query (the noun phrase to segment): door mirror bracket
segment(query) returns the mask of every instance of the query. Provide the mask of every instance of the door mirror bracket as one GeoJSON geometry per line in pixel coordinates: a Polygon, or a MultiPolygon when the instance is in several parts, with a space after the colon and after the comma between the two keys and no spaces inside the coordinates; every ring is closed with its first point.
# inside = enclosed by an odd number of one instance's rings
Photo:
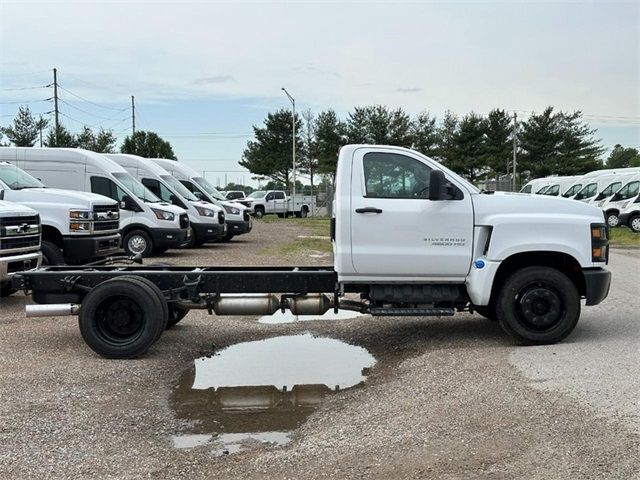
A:
{"type": "Polygon", "coordinates": [[[462,192],[446,179],[444,173],[440,170],[433,170],[430,175],[429,182],[429,200],[435,201],[448,200],[462,199],[462,192]]]}

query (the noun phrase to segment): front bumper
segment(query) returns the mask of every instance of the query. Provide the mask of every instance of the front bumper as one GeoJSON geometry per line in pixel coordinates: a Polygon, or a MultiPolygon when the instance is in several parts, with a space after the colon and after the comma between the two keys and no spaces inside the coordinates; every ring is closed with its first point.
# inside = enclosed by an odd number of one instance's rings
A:
{"type": "Polygon", "coordinates": [[[611,277],[610,271],[600,268],[590,268],[588,269],[583,269],[586,290],[585,294],[586,298],[586,305],[596,305],[602,302],[607,296],[609,292],[611,277]]]}
{"type": "Polygon", "coordinates": [[[229,234],[238,235],[250,232],[252,228],[252,224],[251,220],[234,221],[226,220],[227,228],[227,233],[229,234]]]}
{"type": "Polygon", "coordinates": [[[41,264],[42,254],[38,251],[34,252],[18,254],[4,257],[0,257],[0,283],[3,283],[7,281],[16,273],[39,268],[41,264]]]}
{"type": "Polygon", "coordinates": [[[178,248],[184,243],[187,238],[188,229],[172,228],[167,228],[165,229],[152,229],[151,231],[154,247],[158,249],[165,249],[178,248]]]}
{"type": "Polygon", "coordinates": [[[197,241],[204,243],[213,242],[220,239],[224,237],[226,233],[226,224],[211,224],[199,223],[191,222],[192,229],[197,241]]]}
{"type": "Polygon", "coordinates": [[[106,236],[94,237],[63,237],[63,248],[66,261],[70,263],[86,262],[96,258],[106,257],[121,252],[121,235],[118,233],[106,236]]]}

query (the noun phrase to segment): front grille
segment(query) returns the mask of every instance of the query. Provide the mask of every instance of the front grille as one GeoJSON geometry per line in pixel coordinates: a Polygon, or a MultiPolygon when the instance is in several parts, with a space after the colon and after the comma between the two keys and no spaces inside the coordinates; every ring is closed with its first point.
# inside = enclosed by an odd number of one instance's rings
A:
{"type": "Polygon", "coordinates": [[[243,213],[243,217],[244,221],[249,221],[250,219],[250,215],[246,209],[243,213]]]}
{"type": "Polygon", "coordinates": [[[117,204],[111,204],[109,205],[94,205],[93,210],[94,213],[106,213],[111,212],[116,213],[120,212],[117,204]]]}
{"type": "Polygon", "coordinates": [[[119,222],[120,221],[116,220],[115,221],[111,221],[97,222],[94,223],[94,231],[98,231],[117,230],[119,229],[119,222]]]}
{"type": "Polygon", "coordinates": [[[35,236],[21,237],[8,238],[0,239],[0,250],[8,250],[20,248],[24,248],[35,247],[39,246],[40,242],[40,235],[35,236]]]}
{"type": "Polygon", "coordinates": [[[16,226],[20,226],[26,224],[38,224],[40,223],[38,214],[37,216],[26,216],[8,217],[0,218],[0,227],[16,226]]]}
{"type": "Polygon", "coordinates": [[[225,215],[223,211],[219,211],[218,214],[218,219],[220,224],[224,224],[225,222],[225,215]]]}
{"type": "Polygon", "coordinates": [[[183,229],[187,229],[189,226],[189,219],[187,214],[181,214],[179,217],[180,228],[183,229]]]}

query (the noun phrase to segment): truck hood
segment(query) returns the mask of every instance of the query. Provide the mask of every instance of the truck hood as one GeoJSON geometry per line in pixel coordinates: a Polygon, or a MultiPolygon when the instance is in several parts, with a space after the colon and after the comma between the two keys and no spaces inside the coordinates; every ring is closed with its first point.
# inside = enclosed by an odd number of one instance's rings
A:
{"type": "Polygon", "coordinates": [[[0,201],[0,217],[15,216],[33,216],[37,214],[35,210],[19,204],[4,201],[0,201]]]}
{"type": "Polygon", "coordinates": [[[85,207],[89,204],[94,205],[110,205],[116,203],[114,200],[97,194],[87,192],[50,188],[28,188],[20,191],[23,192],[28,192],[30,202],[44,203],[49,202],[53,203],[76,204],[81,207],[85,207]]]}
{"type": "Polygon", "coordinates": [[[501,217],[514,215],[520,217],[545,215],[550,218],[575,217],[580,217],[592,222],[604,222],[604,216],[600,208],[574,200],[557,197],[506,192],[497,192],[493,194],[473,194],[473,200],[476,225],[493,225],[501,217]]]}

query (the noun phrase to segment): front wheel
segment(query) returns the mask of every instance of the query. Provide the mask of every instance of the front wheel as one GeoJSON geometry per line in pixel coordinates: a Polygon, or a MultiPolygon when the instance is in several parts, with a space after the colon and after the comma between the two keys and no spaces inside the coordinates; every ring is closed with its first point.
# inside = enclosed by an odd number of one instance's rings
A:
{"type": "Polygon", "coordinates": [[[618,215],[615,211],[613,212],[607,212],[606,217],[607,223],[610,228],[613,228],[619,226],[619,220],[618,215]]]}
{"type": "Polygon", "coordinates": [[[575,286],[569,278],[560,271],[547,267],[527,267],[513,273],[505,282],[498,296],[496,307],[497,318],[500,325],[506,332],[522,344],[530,345],[553,344],[565,339],[574,330],[580,315],[580,296],[575,286]]]}
{"type": "Polygon", "coordinates": [[[264,215],[264,210],[263,210],[260,208],[256,208],[254,214],[255,217],[259,219],[263,217],[264,215]]]}
{"type": "Polygon", "coordinates": [[[629,226],[631,230],[637,233],[640,233],[640,215],[634,215],[629,221],[629,226]]]}
{"type": "Polygon", "coordinates": [[[124,249],[127,255],[141,255],[145,258],[151,255],[154,249],[153,241],[149,235],[144,230],[133,230],[125,235],[123,242],[124,249]]]}
{"type": "Polygon", "coordinates": [[[47,241],[41,241],[42,265],[44,266],[48,266],[65,265],[65,259],[63,253],[58,246],[51,242],[47,241]]]}

